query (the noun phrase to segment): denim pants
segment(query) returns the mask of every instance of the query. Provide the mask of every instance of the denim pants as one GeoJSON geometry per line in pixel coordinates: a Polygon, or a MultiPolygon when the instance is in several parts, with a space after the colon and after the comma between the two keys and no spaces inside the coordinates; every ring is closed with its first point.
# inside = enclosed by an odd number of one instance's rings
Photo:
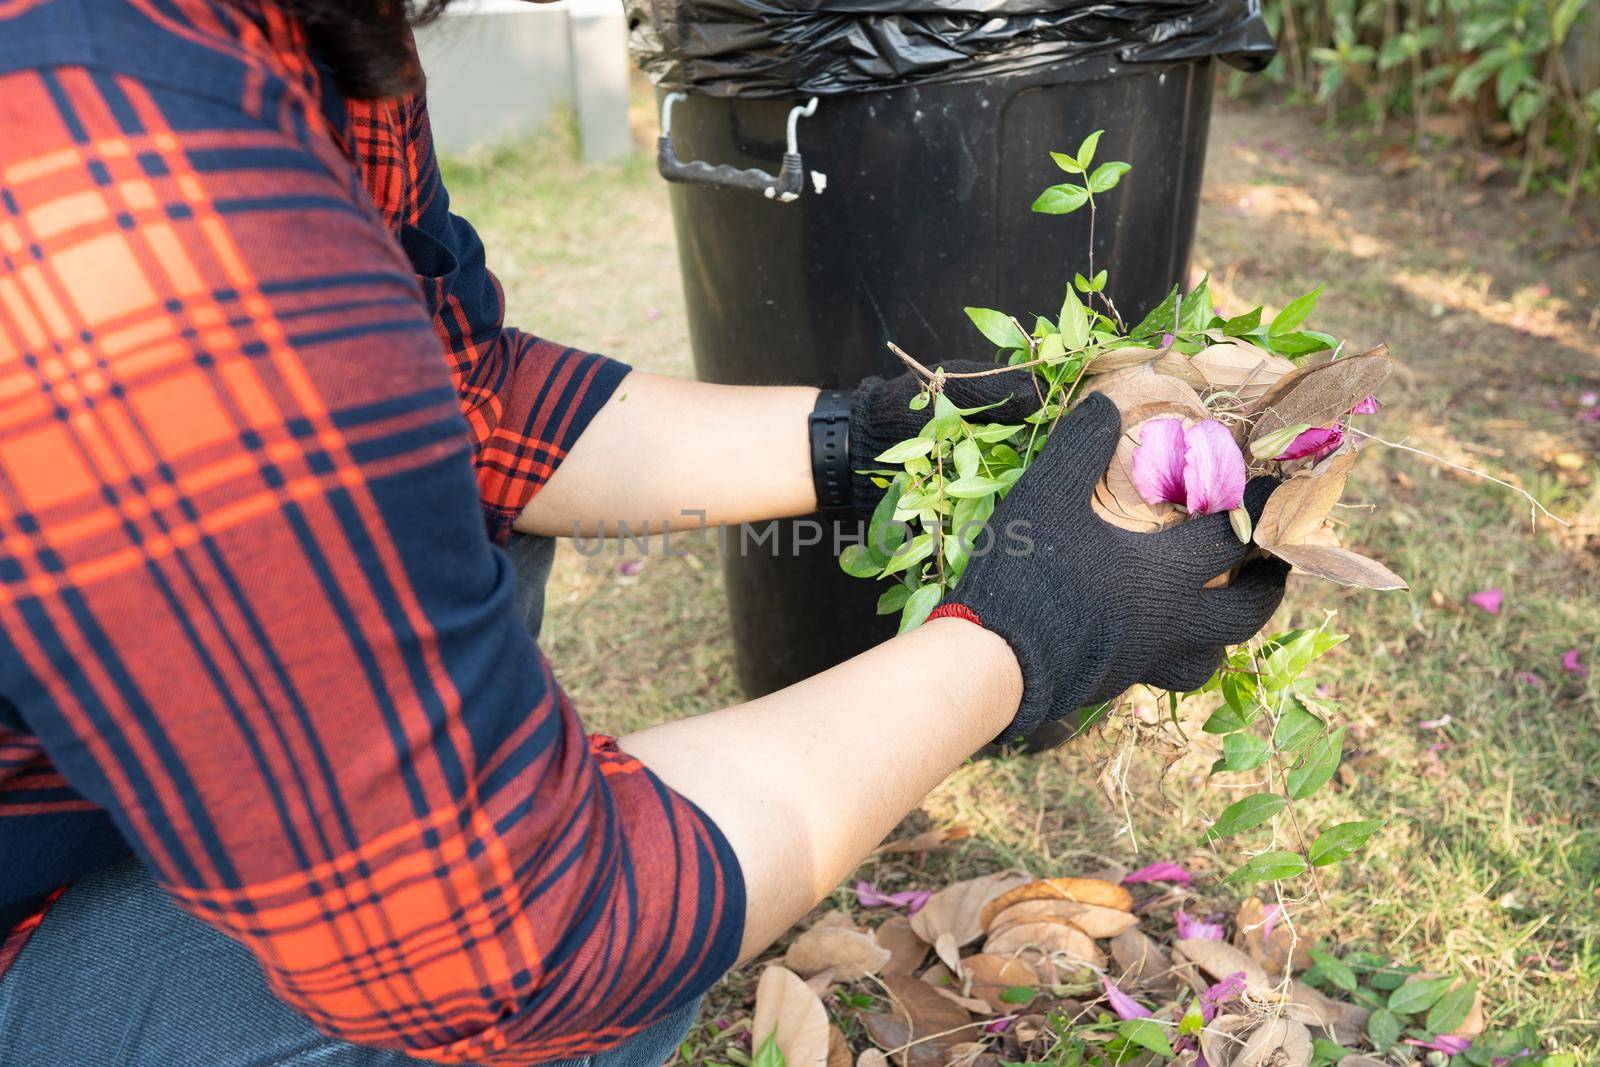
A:
{"type": "MultiPolygon", "coordinates": [[[[0,1067],[266,1067],[419,1067],[423,1062],[396,1052],[365,1048],[324,1036],[272,994],[258,964],[244,947],[186,914],[173,904],[140,863],[130,862],[101,871],[71,886],[55,903],[0,981],[0,1067]]],[[[557,1067],[660,1067],[692,1026],[699,1005],[696,1001],[611,1052],[565,1061],[557,1067]]],[[[518,569],[519,606],[536,635],[542,618],[544,583],[553,553],[553,541],[532,537],[515,539],[510,554],[518,569]]]]}

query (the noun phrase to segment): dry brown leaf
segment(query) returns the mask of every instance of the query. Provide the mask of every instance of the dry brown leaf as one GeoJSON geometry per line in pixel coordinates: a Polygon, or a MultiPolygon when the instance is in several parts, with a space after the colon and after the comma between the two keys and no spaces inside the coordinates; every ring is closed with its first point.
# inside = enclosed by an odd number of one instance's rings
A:
{"type": "Polygon", "coordinates": [[[763,972],[756,991],[752,1036],[755,1048],[759,1049],[768,1037],[774,1036],[788,1067],[826,1067],[828,1059],[829,1025],[826,1012],[819,998],[797,975],[782,966],[770,965],[763,972]]]}
{"type": "Polygon", "coordinates": [[[890,952],[890,960],[879,970],[882,975],[912,974],[920,966],[926,957],[928,946],[912,930],[910,919],[904,915],[896,915],[879,925],[874,932],[879,945],[890,952]]]}
{"type": "Polygon", "coordinates": [[[1362,1054],[1351,1054],[1339,1059],[1336,1067],[1389,1067],[1384,1061],[1375,1057],[1362,1054]]]}
{"type": "Polygon", "coordinates": [[[984,944],[984,954],[1020,958],[1035,966],[1041,960],[1063,957],[1068,960],[1086,962],[1098,968],[1104,967],[1105,957],[1093,939],[1076,927],[1069,924],[1050,922],[1014,924],[989,937],[984,944]]]}
{"type": "Polygon", "coordinates": [[[1122,885],[1096,879],[1072,878],[1054,878],[1030,881],[990,900],[983,908],[980,916],[985,928],[1004,910],[1024,901],[1037,900],[1065,900],[1128,912],[1132,911],[1132,894],[1122,885]]]}
{"type": "Polygon", "coordinates": [[[934,947],[937,957],[955,974],[959,974],[961,969],[959,948],[953,934],[947,931],[940,934],[935,943],[934,947]]]}
{"type": "Polygon", "coordinates": [[[956,983],[955,977],[949,968],[941,962],[935,962],[918,976],[919,980],[929,984],[941,987],[953,987],[956,983]]]}
{"type": "Polygon", "coordinates": [[[1303,939],[1297,939],[1288,924],[1280,923],[1275,926],[1269,939],[1265,934],[1265,905],[1259,897],[1250,897],[1242,903],[1236,915],[1236,931],[1233,941],[1235,946],[1242,949],[1272,977],[1282,978],[1287,969],[1299,974],[1312,964],[1308,947],[1303,939]]]}
{"type": "Polygon", "coordinates": [[[784,965],[806,979],[827,969],[834,969],[836,981],[852,981],[865,975],[878,973],[891,958],[890,951],[880,946],[873,932],[833,926],[818,925],[802,933],[791,943],[784,957],[784,965]]]}
{"type": "Polygon", "coordinates": [[[1316,1031],[1331,1032],[1333,1039],[1341,1044],[1348,1046],[1359,1042],[1365,1033],[1370,1011],[1362,1006],[1347,1002],[1335,1000],[1297,980],[1291,984],[1291,1001],[1284,1013],[1316,1031]]]}
{"type": "Polygon", "coordinates": [[[837,967],[829,967],[821,971],[811,975],[804,979],[806,985],[820,998],[826,996],[836,979],[838,971],[837,967]]]}
{"type": "Polygon", "coordinates": [[[1172,962],[1156,944],[1140,930],[1131,929],[1112,938],[1110,944],[1111,954],[1125,981],[1135,983],[1144,988],[1168,995],[1175,995],[1179,984],[1172,970],[1172,962]]]}
{"type": "Polygon", "coordinates": [[[851,1067],[852,1059],[848,1043],[842,1030],[834,1025],[830,1025],[828,1050],[827,1067],[851,1067]]]}
{"type": "Polygon", "coordinates": [[[810,929],[837,928],[855,930],[860,930],[850,915],[842,911],[834,910],[823,913],[812,925],[810,929]]]}
{"type": "MultiPolygon", "coordinates": [[[[892,1050],[908,1044],[904,1054],[907,1067],[932,1067],[943,1064],[950,1048],[954,1045],[971,1039],[975,1031],[970,1013],[948,1000],[932,987],[916,979],[900,976],[894,976],[883,980],[894,1010],[889,1017],[901,1023],[900,1031],[904,1036],[895,1044],[886,1044],[869,1024],[868,1030],[874,1041],[892,1050]]],[[[893,1029],[879,1025],[884,1037],[893,1036],[893,1029]]],[[[869,1017],[863,1016],[864,1024],[869,1017]]]]}
{"type": "Polygon", "coordinates": [[[983,1015],[995,1014],[994,1010],[986,1000],[979,998],[966,996],[952,988],[935,985],[931,987],[935,993],[949,1001],[971,1012],[983,1015]]]}
{"type": "Polygon", "coordinates": [[[1266,996],[1273,985],[1266,972],[1244,952],[1224,942],[1199,939],[1186,939],[1175,942],[1172,949],[1172,957],[1175,964],[1194,963],[1213,983],[1222,981],[1234,974],[1243,972],[1248,990],[1258,996],[1266,996]]]}
{"type": "Polygon", "coordinates": [[[1112,938],[1139,925],[1139,918],[1127,911],[1074,901],[1041,899],[1026,901],[1011,905],[993,917],[987,928],[990,934],[997,933],[1006,926],[1020,923],[1050,921],[1066,923],[1075,926],[1094,938],[1112,938]]]}
{"type": "Polygon", "coordinates": [[[1485,1028],[1483,993],[1481,986],[1477,989],[1472,1005],[1465,1020],[1455,1030],[1451,1031],[1454,1036],[1473,1037],[1483,1034],[1485,1028]]]}
{"type": "Polygon", "coordinates": [[[964,826],[956,825],[925,831],[910,837],[883,843],[874,850],[876,854],[910,853],[931,851],[946,847],[950,844],[971,836],[971,829],[964,826]]]}
{"type": "Polygon", "coordinates": [[[855,1067],[889,1067],[887,1058],[881,1050],[869,1048],[863,1051],[857,1058],[855,1067]]]}
{"type": "Polygon", "coordinates": [[[1340,497],[1358,454],[1352,450],[1333,457],[1314,471],[1295,475],[1282,483],[1272,492],[1255,527],[1253,537],[1257,544],[1269,549],[1276,544],[1303,545],[1322,526],[1340,497]]]}
{"type": "Polygon", "coordinates": [[[987,1047],[984,1043],[967,1041],[958,1043],[950,1048],[946,1062],[947,1067],[975,1067],[987,1047]]]}
{"type": "Polygon", "coordinates": [[[959,947],[977,939],[984,932],[981,917],[984,907],[990,900],[1031,879],[1030,875],[1018,870],[1006,870],[997,873],[956,883],[935,893],[911,920],[912,929],[928,944],[936,944],[941,933],[951,933],[959,947]]]}
{"type": "Polygon", "coordinates": [[[1248,440],[1253,443],[1270,434],[1294,425],[1329,426],[1366,397],[1376,393],[1393,368],[1385,345],[1380,345],[1364,353],[1337,360],[1304,365],[1282,378],[1260,399],[1255,409],[1255,421],[1248,440]]]}
{"type": "MultiPolygon", "coordinates": [[[[1262,398],[1273,385],[1296,369],[1295,364],[1245,341],[1232,340],[1209,346],[1187,360],[1198,374],[1205,388],[1230,393],[1247,405],[1262,398]]],[[[1158,370],[1166,370],[1165,365],[1158,365],[1158,370]]]]}
{"type": "Polygon", "coordinates": [[[1244,1016],[1225,1014],[1214,1018],[1200,1034],[1201,1050],[1210,1067],[1230,1067],[1234,1058],[1243,1047],[1244,1036],[1252,1024],[1252,1020],[1244,1016]]]}
{"type": "Polygon", "coordinates": [[[1231,1067],[1308,1067],[1312,1056],[1312,1039],[1305,1026],[1291,1019],[1279,1017],[1266,1020],[1256,1027],[1231,1061],[1231,1067]]]}
{"type": "Polygon", "coordinates": [[[1377,561],[1344,548],[1310,544],[1296,545],[1275,545],[1270,549],[1271,553],[1301,571],[1349,587],[1379,590],[1401,590],[1409,588],[1406,581],[1377,561]]]}
{"type": "Polygon", "coordinates": [[[999,998],[1007,989],[1036,985],[1040,980],[1038,973],[1023,960],[984,954],[973,954],[962,961],[963,970],[970,987],[971,995],[987,1002],[994,1013],[1003,1013],[1016,1010],[1018,1006],[1007,1004],[999,998]]]}
{"type": "Polygon", "coordinates": [[[1183,520],[1182,511],[1172,504],[1149,505],[1136,490],[1132,478],[1132,452],[1140,443],[1143,424],[1153,418],[1205,419],[1208,413],[1195,389],[1176,378],[1143,368],[1090,378],[1083,392],[1100,391],[1117,404],[1122,418],[1123,434],[1103,479],[1097,486],[1091,502],[1095,511],[1108,523],[1133,532],[1154,532],[1183,520]]]}

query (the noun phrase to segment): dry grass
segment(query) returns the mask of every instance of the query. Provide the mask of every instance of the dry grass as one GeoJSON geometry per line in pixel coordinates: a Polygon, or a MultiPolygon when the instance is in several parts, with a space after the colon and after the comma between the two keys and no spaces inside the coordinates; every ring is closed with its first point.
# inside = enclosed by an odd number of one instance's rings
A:
{"type": "MultiPolygon", "coordinates": [[[[1598,424],[1579,420],[1578,395],[1600,385],[1600,249],[1592,219],[1561,220],[1553,204],[1512,202],[1506,188],[1459,186],[1436,167],[1389,177],[1370,166],[1371,147],[1327,140],[1303,114],[1234,105],[1217,110],[1196,257],[1226,310],[1281,303],[1323,279],[1329,289],[1314,325],[1362,344],[1385,339],[1407,370],[1391,388],[1380,432],[1522,484],[1577,527],[1531,529],[1525,503],[1412,456],[1375,448],[1357,484],[1379,508],[1347,510],[1352,539],[1412,580],[1412,594],[1352,594],[1296,581],[1282,616],[1285,626],[1334,608],[1352,640],[1329,659],[1325,683],[1347,709],[1356,746],[1338,785],[1303,808],[1312,823],[1379,814],[1390,823],[1361,859],[1333,869],[1327,909],[1299,908],[1301,928],[1345,947],[1377,947],[1431,968],[1469,973],[1485,981],[1492,1023],[1531,1022],[1585,1063],[1600,1059],[1600,619],[1598,424]],[[1491,585],[1506,589],[1506,610],[1493,618],[1462,605],[1465,594],[1491,585]],[[1576,646],[1598,671],[1583,681],[1560,671],[1560,653],[1576,646]]],[[[663,372],[688,373],[687,336],[664,188],[643,159],[610,168],[578,168],[559,139],[449,170],[458,210],[478,222],[506,285],[515,321],[663,372]]],[[[913,819],[967,824],[974,837],[946,854],[868,863],[866,875],[888,886],[931,885],[1012,863],[1049,875],[1166,858],[1212,870],[1217,859],[1196,844],[1203,818],[1227,801],[1221,790],[1200,788],[1200,756],[1180,762],[1158,790],[1158,755],[1137,751],[1128,763],[1125,798],[1108,796],[1095,781],[1110,742],[1090,737],[1045,758],[989,761],[961,768],[913,819]]],[[[617,732],[736,701],[716,560],[703,552],[623,573],[615,556],[589,560],[566,548],[551,586],[546,651],[593,726],[617,732]]],[[[712,1001],[730,1019],[748,999],[749,975],[732,975],[712,1001]]],[[[726,1038],[703,1044],[695,1059],[719,1060],[726,1038]]],[[[1201,895],[1223,907],[1229,899],[1201,882],[1201,895]]]]}

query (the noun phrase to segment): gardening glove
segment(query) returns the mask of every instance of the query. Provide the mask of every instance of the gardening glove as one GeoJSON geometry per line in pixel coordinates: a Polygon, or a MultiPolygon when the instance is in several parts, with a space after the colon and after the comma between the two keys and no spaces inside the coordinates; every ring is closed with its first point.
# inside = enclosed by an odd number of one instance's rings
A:
{"type": "MultiPolygon", "coordinates": [[[[869,377],[860,384],[852,398],[849,448],[854,508],[863,515],[869,515],[886,492],[859,471],[883,467],[875,458],[892,446],[918,435],[932,415],[932,409],[910,410],[909,403],[924,387],[924,381],[912,372],[889,379],[869,377]]],[[[946,378],[943,390],[946,397],[960,409],[998,404],[983,413],[984,422],[1017,423],[1040,408],[1039,398],[1028,372],[1016,372],[971,378],[946,378]]],[[[960,374],[997,369],[997,363],[957,360],[941,364],[945,372],[960,374]]]]}
{"type": "MultiPolygon", "coordinates": [[[[955,589],[933,615],[964,617],[1005,638],[1018,659],[1025,687],[1017,716],[1000,739],[1013,739],[1086,706],[1110,700],[1137,682],[1177,692],[1190,691],[1205,683],[1223,659],[1226,646],[1245,641],[1263,627],[1282,600],[1288,565],[1267,557],[1248,563],[1227,587],[1205,589],[1205,582],[1245,562],[1254,547],[1238,540],[1225,513],[1202,516],[1155,534],[1132,533],[1106,523],[1089,507],[1092,493],[1108,467],[1121,433],[1121,417],[1113,401],[1096,392],[1060,423],[1035,462],[997,509],[990,523],[990,551],[972,559],[955,589]],[[1031,549],[1014,536],[1014,531],[1032,539],[1031,549]]],[[[1262,476],[1247,484],[1244,504],[1257,520],[1277,480],[1262,476]]]]}

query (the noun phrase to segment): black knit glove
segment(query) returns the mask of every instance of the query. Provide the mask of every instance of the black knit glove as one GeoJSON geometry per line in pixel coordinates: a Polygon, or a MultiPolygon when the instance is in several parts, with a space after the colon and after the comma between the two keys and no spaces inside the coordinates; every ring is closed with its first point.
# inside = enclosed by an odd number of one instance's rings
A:
{"type": "MultiPolygon", "coordinates": [[[[1092,491],[1107,469],[1122,428],[1116,404],[1097,392],[1082,402],[1053,432],[1044,450],[992,516],[990,551],[971,560],[958,585],[935,614],[964,616],[1005,638],[1019,661],[1025,687],[1018,715],[1001,739],[1013,739],[1088,705],[1107,701],[1138,681],[1174,691],[1188,691],[1203,685],[1223,659],[1225,646],[1243,642],[1262,628],[1281,602],[1288,565],[1268,557],[1249,563],[1226,588],[1204,589],[1205,582],[1242,563],[1253,547],[1239,541],[1225,514],[1206,515],[1153,535],[1124,531],[1101,520],[1089,507],[1092,491]],[[1030,550],[1014,535],[1019,533],[1033,540],[1030,550]]],[[[1246,508],[1257,519],[1277,480],[1263,477],[1251,481],[1245,492],[1246,508]]]]}
{"type": "MultiPolygon", "coordinates": [[[[922,389],[924,382],[910,372],[891,379],[870,377],[862,382],[853,395],[849,444],[854,506],[862,515],[869,515],[886,492],[859,471],[884,467],[875,458],[894,445],[917,436],[932,416],[932,409],[910,410],[909,403],[922,389]]],[[[969,378],[946,378],[943,393],[959,409],[999,404],[982,414],[983,421],[998,423],[1019,423],[1041,405],[1030,375],[1023,371],[969,378]]],[[[996,363],[958,360],[940,364],[947,373],[966,373],[996,369],[996,363]]]]}

